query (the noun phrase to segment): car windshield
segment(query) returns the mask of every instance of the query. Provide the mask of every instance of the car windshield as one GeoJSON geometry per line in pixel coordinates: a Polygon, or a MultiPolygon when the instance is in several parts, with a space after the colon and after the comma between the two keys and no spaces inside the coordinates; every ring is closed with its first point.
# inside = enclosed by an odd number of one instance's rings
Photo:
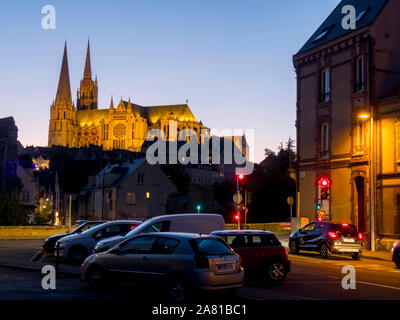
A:
{"type": "Polygon", "coordinates": [[[82,232],[81,234],[88,234],[90,230],[91,233],[92,231],[95,232],[103,228],[104,227],[104,223],[102,223],[94,227],[88,229],[82,232]]]}
{"type": "Polygon", "coordinates": [[[75,234],[83,233],[83,232],[88,230],[94,227],[100,225],[98,224],[102,224],[102,222],[86,222],[88,223],[83,223],[83,224],[79,226],[70,233],[75,234]]]}
{"type": "Polygon", "coordinates": [[[357,234],[357,229],[354,225],[348,224],[335,224],[333,227],[334,230],[341,233],[342,234],[348,236],[356,236],[357,234]]]}
{"type": "Polygon", "coordinates": [[[192,239],[190,242],[194,251],[196,254],[213,255],[232,255],[234,254],[232,250],[225,244],[223,240],[216,238],[199,238],[195,239],[192,239]]]}

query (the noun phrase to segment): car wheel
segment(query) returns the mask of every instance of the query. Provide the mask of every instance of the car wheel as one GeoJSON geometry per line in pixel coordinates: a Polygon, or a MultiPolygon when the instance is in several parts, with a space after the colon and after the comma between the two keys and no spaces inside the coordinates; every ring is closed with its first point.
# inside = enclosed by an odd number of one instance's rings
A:
{"type": "Polygon", "coordinates": [[[399,251],[395,254],[394,259],[394,261],[396,265],[397,268],[400,269],[400,251],[399,251]]]}
{"type": "Polygon", "coordinates": [[[320,248],[320,254],[323,259],[328,259],[330,257],[331,253],[329,247],[324,243],[323,243],[320,248]]]}
{"type": "Polygon", "coordinates": [[[296,254],[300,251],[299,250],[298,246],[295,240],[290,240],[289,245],[290,253],[292,254],[296,254]]]}
{"type": "Polygon", "coordinates": [[[187,299],[189,295],[190,288],[187,282],[183,276],[174,276],[169,280],[168,289],[167,287],[168,292],[168,296],[172,301],[177,302],[183,301],[187,299]]]}
{"type": "Polygon", "coordinates": [[[359,260],[361,258],[362,254],[361,252],[357,252],[357,253],[352,254],[352,258],[355,260],[359,260]]]}
{"type": "Polygon", "coordinates": [[[98,266],[92,266],[87,270],[86,275],[86,280],[88,284],[91,288],[98,289],[103,287],[105,283],[103,270],[98,266]]]}
{"type": "Polygon", "coordinates": [[[279,261],[275,261],[267,263],[266,272],[266,280],[267,280],[275,282],[279,282],[283,281],[286,277],[287,273],[287,268],[285,264],[283,262],[279,261]]]}
{"type": "Polygon", "coordinates": [[[71,248],[68,255],[70,259],[71,260],[77,262],[81,262],[88,256],[87,251],[84,247],[80,246],[76,246],[71,248]]]}

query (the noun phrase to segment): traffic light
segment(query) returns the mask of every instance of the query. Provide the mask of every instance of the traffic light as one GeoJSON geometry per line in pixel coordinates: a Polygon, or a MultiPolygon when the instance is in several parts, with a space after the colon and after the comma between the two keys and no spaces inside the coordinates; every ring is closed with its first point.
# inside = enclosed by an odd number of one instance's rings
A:
{"type": "Polygon", "coordinates": [[[321,210],[321,204],[317,204],[316,207],[317,211],[321,210]]]}
{"type": "Polygon", "coordinates": [[[234,217],[236,221],[239,221],[240,217],[239,214],[235,214],[235,217],[234,217]]]}
{"type": "Polygon", "coordinates": [[[240,174],[237,176],[239,180],[243,180],[244,179],[244,175],[242,174],[240,174]]]}
{"type": "Polygon", "coordinates": [[[318,182],[320,189],[321,200],[328,200],[329,198],[329,194],[331,183],[330,179],[325,177],[321,177],[318,182]]]}

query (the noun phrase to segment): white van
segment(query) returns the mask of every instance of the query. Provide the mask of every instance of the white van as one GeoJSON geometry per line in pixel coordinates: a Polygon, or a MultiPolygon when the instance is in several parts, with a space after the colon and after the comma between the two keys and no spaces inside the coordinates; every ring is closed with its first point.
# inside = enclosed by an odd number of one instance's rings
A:
{"type": "Polygon", "coordinates": [[[225,230],[225,224],[223,216],[218,214],[191,213],[189,214],[179,214],[158,216],[147,220],[131,231],[124,236],[117,236],[103,240],[98,242],[94,249],[94,253],[106,251],[127,238],[141,233],[160,232],[177,232],[196,233],[207,234],[217,230],[225,230]]]}

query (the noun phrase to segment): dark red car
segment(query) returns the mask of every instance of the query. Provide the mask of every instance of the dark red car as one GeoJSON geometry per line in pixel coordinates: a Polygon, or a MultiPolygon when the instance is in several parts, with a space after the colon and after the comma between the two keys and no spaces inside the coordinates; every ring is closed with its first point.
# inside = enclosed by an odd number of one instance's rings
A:
{"type": "Polygon", "coordinates": [[[291,265],[286,248],[280,243],[273,232],[254,230],[225,230],[223,231],[215,231],[210,234],[212,235],[216,235],[221,237],[233,248],[235,252],[239,254],[242,260],[242,265],[245,271],[245,276],[253,276],[260,277],[275,282],[283,281],[290,270],[291,265]]]}

